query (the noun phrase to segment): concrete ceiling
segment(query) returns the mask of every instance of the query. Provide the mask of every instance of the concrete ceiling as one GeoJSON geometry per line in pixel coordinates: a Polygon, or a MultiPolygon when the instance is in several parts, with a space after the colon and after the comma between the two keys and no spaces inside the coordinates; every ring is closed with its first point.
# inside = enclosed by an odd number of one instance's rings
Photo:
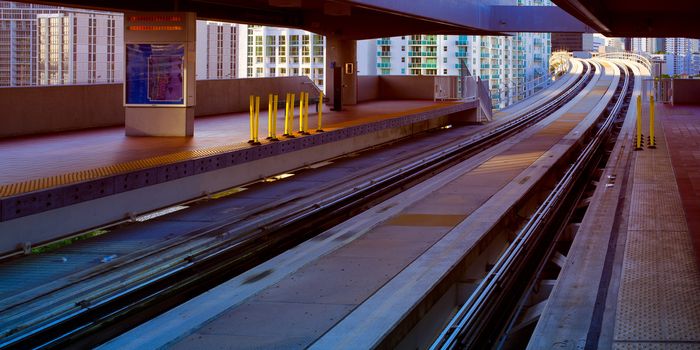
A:
{"type": "MultiPolygon", "coordinates": [[[[347,1],[303,0],[131,0],[109,1],[79,0],[40,0],[24,2],[41,3],[51,5],[115,11],[195,11],[199,19],[203,19],[303,29],[325,35],[332,34],[351,39],[364,39],[412,34],[500,34],[496,32],[447,22],[419,16],[414,16],[347,1]]],[[[413,1],[405,1],[409,4],[413,1]]]]}
{"type": "Polygon", "coordinates": [[[191,11],[197,13],[198,18],[231,22],[299,28],[325,35],[332,35],[348,39],[364,39],[415,34],[443,34],[502,35],[507,32],[525,31],[538,32],[560,31],[583,32],[591,29],[557,7],[522,7],[501,5],[511,1],[493,0],[123,0],[119,1],[71,0],[19,0],[53,5],[117,11],[191,11]]]}
{"type": "Polygon", "coordinates": [[[700,38],[700,1],[695,0],[551,0],[560,7],[606,36],[621,37],[689,37],[700,38]]]}

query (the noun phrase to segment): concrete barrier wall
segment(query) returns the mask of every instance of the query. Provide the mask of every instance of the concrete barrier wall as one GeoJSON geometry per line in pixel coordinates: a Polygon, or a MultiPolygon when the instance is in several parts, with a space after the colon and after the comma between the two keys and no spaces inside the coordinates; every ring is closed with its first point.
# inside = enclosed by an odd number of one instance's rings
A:
{"type": "Polygon", "coordinates": [[[435,96],[434,90],[437,79],[446,78],[445,76],[397,76],[386,75],[382,76],[358,76],[358,102],[381,99],[382,100],[421,99],[433,100],[435,96]]]}
{"type": "Polygon", "coordinates": [[[700,105],[700,79],[673,79],[673,104],[687,104],[700,105]]]}
{"type": "MultiPolygon", "coordinates": [[[[0,138],[5,137],[102,127],[124,125],[123,89],[121,84],[77,85],[34,87],[0,88],[0,138]]],[[[280,94],[280,102],[288,91],[298,94],[302,91],[309,92],[311,97],[316,97],[317,93],[313,84],[306,76],[300,77],[288,77],[218,80],[197,80],[197,101],[195,112],[196,116],[248,111],[249,105],[249,94],[261,95],[261,110],[266,108],[268,93],[280,94]]]]}
{"type": "Polygon", "coordinates": [[[103,85],[83,85],[40,87],[0,88],[0,137],[14,136],[98,127],[124,125],[124,116],[122,84],[107,84],[103,85]]]}
{"type": "Polygon", "coordinates": [[[434,97],[435,76],[379,76],[379,99],[428,99],[432,100],[434,97]]]}
{"type": "Polygon", "coordinates": [[[283,101],[287,92],[296,94],[296,101],[299,101],[299,93],[303,91],[309,93],[311,97],[316,98],[318,93],[311,80],[305,76],[299,77],[287,77],[217,80],[197,80],[197,98],[195,110],[195,115],[199,116],[248,111],[249,107],[249,95],[261,96],[261,110],[267,110],[267,98],[270,93],[279,95],[279,101],[283,101]]]}
{"type": "MultiPolygon", "coordinates": [[[[0,88],[0,138],[5,137],[28,135],[99,127],[124,125],[124,114],[122,84],[103,84],[99,85],[75,85],[40,87],[0,88]]],[[[314,84],[305,76],[300,77],[287,77],[217,80],[197,80],[197,96],[195,115],[200,116],[247,111],[249,107],[249,95],[253,94],[261,96],[261,109],[266,108],[268,93],[278,94],[281,102],[287,92],[294,92],[298,96],[300,91],[309,92],[311,97],[316,97],[317,93],[314,84]]],[[[382,99],[434,99],[435,76],[360,76],[358,80],[358,102],[382,99]]]]}
{"type": "Polygon", "coordinates": [[[358,90],[357,101],[360,102],[375,100],[379,99],[379,84],[380,76],[358,76],[358,90]]]}

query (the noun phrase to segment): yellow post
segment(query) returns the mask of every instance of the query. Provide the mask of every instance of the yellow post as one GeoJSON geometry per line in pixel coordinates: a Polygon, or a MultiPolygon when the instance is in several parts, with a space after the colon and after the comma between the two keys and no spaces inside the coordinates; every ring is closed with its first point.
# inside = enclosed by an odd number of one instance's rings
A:
{"type": "Polygon", "coordinates": [[[637,100],[637,125],[636,123],[637,130],[636,145],[635,150],[642,150],[642,100],[641,95],[638,95],[637,100]]]}
{"type": "Polygon", "coordinates": [[[295,109],[295,100],[296,96],[293,92],[291,95],[290,106],[290,116],[288,128],[289,128],[289,132],[288,136],[290,137],[294,137],[293,134],[295,109]]]}
{"type": "Polygon", "coordinates": [[[287,93],[285,99],[285,113],[284,128],[284,132],[283,136],[289,136],[290,131],[289,130],[289,120],[290,100],[290,93],[287,93]]]}
{"type": "Polygon", "coordinates": [[[273,137],[274,132],[273,125],[273,114],[272,116],[273,110],[273,96],[272,94],[268,94],[268,134],[267,139],[271,140],[273,137]]]}
{"type": "Polygon", "coordinates": [[[305,95],[305,99],[304,110],[305,108],[304,116],[305,114],[304,123],[304,132],[308,134],[309,126],[308,128],[308,124],[309,112],[308,114],[309,106],[309,94],[308,91],[305,95]]]}
{"type": "Polygon", "coordinates": [[[304,110],[305,92],[301,92],[300,94],[299,107],[300,116],[299,121],[299,128],[298,132],[301,134],[304,134],[304,110]]]}
{"type": "Polygon", "coordinates": [[[318,112],[317,119],[318,117],[317,126],[317,132],[323,132],[322,126],[322,122],[323,102],[323,96],[324,98],[323,92],[319,92],[319,98],[317,108],[318,112]]]}
{"type": "Polygon", "coordinates": [[[260,144],[258,137],[259,129],[259,120],[260,100],[260,96],[255,96],[255,107],[254,126],[254,130],[253,144],[260,144]]]}
{"type": "Polygon", "coordinates": [[[651,95],[650,98],[650,131],[649,148],[656,148],[655,145],[656,145],[655,138],[655,125],[654,127],[655,119],[655,103],[653,95],[651,95]]]}
{"type": "Polygon", "coordinates": [[[254,105],[255,97],[252,95],[250,95],[250,116],[249,120],[250,138],[248,142],[250,143],[254,143],[254,115],[255,117],[254,105]]]}
{"type": "Polygon", "coordinates": [[[278,95],[273,95],[273,110],[272,127],[272,131],[271,140],[276,141],[278,140],[276,136],[276,129],[278,110],[278,95]]]}

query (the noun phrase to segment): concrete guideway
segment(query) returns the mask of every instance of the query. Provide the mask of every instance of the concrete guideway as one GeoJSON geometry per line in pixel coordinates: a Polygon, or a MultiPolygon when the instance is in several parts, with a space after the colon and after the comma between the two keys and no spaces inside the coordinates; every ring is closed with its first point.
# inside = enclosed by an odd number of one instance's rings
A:
{"type": "MultiPolygon", "coordinates": [[[[127,228],[126,232],[118,232],[119,230],[116,231],[107,235],[102,236],[96,239],[96,242],[92,242],[93,240],[86,242],[78,244],[74,247],[69,247],[62,250],[69,250],[68,255],[63,256],[68,258],[68,264],[65,263],[65,259],[61,267],[66,266],[71,266],[75,265],[73,261],[74,261],[76,257],[73,253],[80,253],[80,246],[87,246],[87,249],[90,250],[98,246],[99,246],[99,253],[104,254],[109,254],[110,249],[110,245],[111,237],[115,237],[117,243],[120,241],[120,237],[127,240],[121,244],[117,244],[117,249],[119,251],[115,252],[121,257],[115,259],[115,261],[120,261],[123,263],[132,259],[136,260],[144,258],[132,255],[134,254],[129,254],[125,256],[121,256],[124,254],[124,248],[135,245],[135,244],[140,242],[144,242],[153,246],[153,244],[159,245],[162,242],[158,242],[158,232],[163,232],[163,228],[166,233],[176,227],[174,226],[168,226],[167,223],[171,221],[176,222],[181,221],[184,223],[188,223],[187,227],[179,227],[183,225],[178,225],[178,230],[182,229],[185,230],[189,229],[194,230],[197,228],[193,226],[189,226],[200,222],[203,219],[197,219],[192,215],[186,214],[190,210],[183,212],[179,212],[170,215],[162,220],[156,220],[156,222],[145,224],[142,230],[146,231],[139,235],[139,229],[136,227],[127,228]],[[164,227],[158,228],[158,221],[165,225],[164,227]],[[146,236],[153,236],[151,237],[144,237],[143,234],[146,234],[146,236]],[[133,239],[129,239],[130,235],[131,235],[133,239]],[[135,240],[137,242],[130,242],[135,240]],[[189,221],[193,221],[190,224],[189,221]],[[131,230],[131,233],[127,232],[131,230]],[[153,240],[155,237],[155,243],[153,240]],[[148,242],[150,239],[150,243],[148,242]]],[[[55,258],[61,255],[61,251],[59,251],[49,254],[55,258]]],[[[294,179],[299,179],[303,182],[302,178],[306,178],[308,182],[308,175],[306,176],[298,177],[294,177],[291,181],[294,182],[294,179]]],[[[205,215],[204,224],[205,224],[209,217],[216,213],[212,212],[211,214],[205,215]]],[[[458,129],[450,129],[443,131],[449,133],[453,130],[457,132],[464,128],[458,129]]],[[[90,272],[89,269],[85,271],[79,275],[94,273],[95,271],[90,272]]],[[[24,307],[22,312],[32,312],[28,307],[24,307]]],[[[439,147],[441,143],[446,141],[441,140],[436,144],[432,147],[439,147]]],[[[85,251],[81,253],[83,254],[87,254],[88,259],[90,254],[95,254],[85,251]]],[[[79,277],[70,275],[68,279],[72,280],[79,277]]],[[[31,257],[27,258],[22,260],[38,260],[31,257]]],[[[248,197],[250,192],[246,192],[242,197],[248,197]]],[[[191,209],[195,212],[204,210],[200,208],[201,209],[191,209]]],[[[170,233],[165,237],[166,239],[174,234],[170,233]]],[[[447,140],[447,143],[460,141],[458,140],[452,141],[447,140]]],[[[32,288],[26,285],[21,289],[32,288]]],[[[331,165],[327,165],[323,168],[334,167],[331,165]]],[[[246,205],[247,201],[243,200],[243,205],[246,205]]],[[[453,135],[452,137],[459,136],[458,133],[453,135]]],[[[299,190],[294,190],[294,196],[298,194],[295,192],[299,190]]],[[[34,263],[42,263],[40,259],[39,260],[34,263]]],[[[221,205],[214,205],[215,208],[221,206],[221,205]]],[[[66,287],[61,287],[65,292],[66,287]]],[[[493,123],[497,125],[500,123],[499,122],[493,123]]],[[[487,129],[493,126],[486,126],[487,129]]],[[[44,263],[49,263],[45,259],[44,263]]],[[[469,128],[473,128],[476,126],[471,126],[469,128]]],[[[128,278],[135,277],[133,276],[129,276],[128,278]]],[[[51,285],[57,284],[52,282],[51,285]]],[[[97,270],[105,270],[103,268],[97,270]]],[[[392,157],[392,161],[395,159],[392,157]]],[[[39,256],[36,258],[42,258],[39,256]]],[[[68,294],[67,297],[71,297],[68,294]]],[[[409,141],[404,141],[405,143],[409,141]]],[[[96,258],[99,259],[99,256],[96,258]]],[[[8,277],[12,277],[11,275],[8,277]]]]}
{"type": "MultiPolygon", "coordinates": [[[[178,337],[189,332],[188,329],[192,329],[193,325],[190,323],[183,323],[187,320],[197,319],[198,320],[206,320],[215,315],[223,311],[226,307],[217,310],[216,306],[212,306],[209,311],[198,309],[193,305],[207,301],[207,297],[219,300],[228,299],[226,291],[230,291],[233,286],[239,285],[246,280],[242,278],[233,280],[226,285],[220,288],[216,288],[209,293],[202,296],[200,301],[195,300],[190,305],[186,304],[180,308],[158,318],[155,322],[147,324],[115,340],[106,346],[108,347],[121,348],[125,346],[129,347],[129,346],[133,347],[144,346],[144,344],[149,344],[146,346],[159,346],[155,344],[167,344],[178,337]],[[164,329],[161,327],[174,327],[172,328],[165,328],[163,332],[156,332],[155,329],[164,329]],[[185,332],[178,333],[182,335],[176,335],[174,330],[177,330],[185,332]],[[213,312],[210,316],[203,315],[208,312],[213,312]],[[152,341],[155,343],[148,343],[152,341]]],[[[441,218],[438,220],[434,211],[437,208],[445,209],[446,207],[453,207],[453,209],[463,208],[468,203],[462,203],[458,196],[453,199],[458,200],[459,204],[456,202],[453,203],[433,204],[426,203],[422,205],[414,206],[409,207],[407,212],[396,217],[373,229],[374,230],[378,229],[375,234],[368,233],[366,237],[371,241],[368,241],[363,238],[357,240],[358,244],[371,244],[372,240],[377,239],[381,241],[373,241],[383,247],[381,243],[382,235],[387,234],[391,234],[396,235],[397,233],[396,229],[391,229],[391,226],[395,226],[402,227],[402,231],[406,225],[411,226],[419,225],[422,231],[423,230],[427,229],[433,225],[431,230],[435,230],[435,236],[431,238],[426,237],[418,239],[424,243],[435,242],[443,235],[453,226],[463,219],[466,214],[462,213],[458,214],[452,214],[444,216],[437,215],[441,218]],[[417,223],[428,219],[427,225],[417,223]],[[413,213],[412,210],[417,210],[419,211],[426,210],[429,212],[417,212],[413,213]],[[390,226],[383,229],[380,229],[388,224],[390,226]],[[417,219],[420,221],[414,221],[419,217],[424,219],[417,219]],[[424,242],[427,238],[429,242],[424,242]],[[430,220],[437,220],[433,222],[430,220]],[[371,240],[370,237],[374,237],[371,240]]],[[[581,119],[574,120],[573,115],[566,115],[566,117],[563,112],[551,117],[546,121],[541,122],[540,126],[537,127],[535,131],[531,131],[525,132],[525,134],[521,136],[520,135],[515,139],[525,139],[529,135],[536,134],[538,129],[542,134],[542,136],[547,135],[544,139],[540,139],[539,143],[536,147],[544,147],[548,148],[551,144],[563,136],[562,133],[565,134],[569,132],[567,130],[572,131],[567,138],[571,138],[563,142],[569,146],[555,147],[556,151],[552,151],[555,153],[547,153],[547,155],[543,157],[541,161],[545,163],[556,162],[548,155],[558,154],[562,154],[570,147],[571,143],[570,142],[578,138],[578,135],[590,125],[591,120],[586,118],[583,125],[576,126],[581,119]],[[553,129],[545,127],[545,125],[559,118],[563,118],[562,120],[563,124],[553,129]],[[554,130],[558,130],[559,138],[551,134],[554,130]]],[[[298,286],[295,288],[304,288],[303,285],[296,282],[292,283],[293,277],[285,277],[287,273],[292,272],[285,269],[286,272],[279,275],[276,269],[274,273],[276,277],[256,279],[255,284],[260,284],[259,289],[255,291],[250,291],[244,296],[240,295],[233,300],[227,300],[228,305],[233,306],[244,302],[248,296],[252,295],[257,291],[261,290],[269,286],[272,286],[279,282],[281,285],[285,285],[289,287],[293,285],[298,286]],[[281,278],[285,280],[280,280],[281,278]]],[[[248,317],[244,315],[253,315],[252,310],[256,307],[263,307],[270,304],[266,304],[265,300],[271,298],[278,298],[284,296],[278,291],[272,292],[277,297],[271,297],[273,296],[264,292],[257,297],[254,297],[251,302],[253,304],[248,304],[243,308],[248,311],[241,310],[240,313],[236,313],[235,308],[232,312],[238,316],[229,316],[228,321],[221,321],[220,326],[216,326],[217,329],[222,330],[226,328],[225,324],[228,322],[235,322],[230,317],[248,317]]],[[[299,276],[307,275],[302,279],[307,280],[308,276],[315,275],[319,273],[317,269],[319,268],[324,269],[316,263],[313,263],[304,267],[304,263],[297,265],[284,263],[284,257],[291,258],[297,255],[290,255],[294,251],[291,251],[278,258],[283,260],[274,259],[266,266],[289,266],[289,270],[294,270],[300,268],[306,272],[299,276]],[[313,272],[315,270],[318,272],[313,272]]],[[[510,190],[503,190],[509,195],[503,194],[506,196],[512,196],[519,191],[511,192],[517,188],[528,188],[533,185],[538,174],[542,175],[541,171],[539,167],[534,167],[530,170],[531,174],[525,175],[522,174],[515,179],[521,181],[525,179],[522,184],[512,184],[509,186],[515,186],[510,190]]],[[[513,144],[509,142],[496,147],[492,150],[487,151],[487,154],[480,156],[481,160],[475,163],[473,162],[466,162],[464,166],[473,169],[493,157],[499,152],[505,151],[509,148],[514,147],[513,150],[517,152],[517,147],[513,146],[513,144]]],[[[344,256],[346,260],[353,257],[353,256],[359,258],[361,257],[353,254],[363,254],[357,250],[360,246],[352,247],[353,242],[341,248],[332,248],[334,249],[338,249],[320,259],[323,261],[327,261],[332,258],[333,255],[340,257],[344,256]],[[357,252],[349,255],[348,255],[352,250],[357,252]],[[345,250],[345,254],[343,251],[345,248],[350,250],[345,250]]],[[[468,179],[460,180],[465,182],[458,182],[456,179],[462,176],[465,169],[462,169],[461,172],[453,172],[451,176],[440,176],[440,181],[444,183],[449,183],[453,180],[456,181],[453,186],[465,188],[463,183],[469,183],[468,179]]],[[[203,330],[204,333],[199,333],[199,335],[207,334],[207,341],[215,342],[217,338],[223,340],[231,341],[233,335],[232,333],[218,333],[215,331],[211,331],[203,330]]],[[[498,173],[499,169],[504,169],[505,164],[496,156],[493,160],[493,165],[483,169],[491,169],[487,171],[483,172],[482,171],[480,176],[484,177],[493,176],[493,174],[498,173]]],[[[589,87],[587,91],[592,92],[592,96],[596,96],[597,99],[603,98],[604,95],[609,97],[610,94],[606,94],[602,91],[593,87],[589,87]]],[[[540,156],[533,153],[533,154],[523,158],[523,162],[520,166],[527,168],[529,164],[531,164],[533,160],[540,156]]],[[[508,172],[504,173],[503,181],[508,181],[509,176],[512,180],[512,177],[517,175],[525,168],[516,169],[517,167],[509,170],[510,175],[506,175],[508,172]]],[[[473,210],[479,207],[477,198],[481,198],[482,201],[488,198],[487,190],[473,200],[477,202],[467,205],[473,210]]],[[[321,243],[307,242],[298,247],[296,250],[312,249],[315,245],[321,243]]],[[[387,271],[383,269],[376,272],[371,272],[373,269],[365,267],[366,268],[361,268],[364,274],[369,273],[381,275],[387,271]]],[[[396,212],[387,208],[393,209],[397,206],[388,205],[381,205],[375,208],[384,208],[384,210],[379,212],[387,212],[391,211],[394,215],[396,212]]],[[[336,275],[333,279],[338,279],[341,281],[333,281],[333,284],[342,283],[343,279],[337,277],[343,273],[335,269],[331,269],[329,264],[329,271],[335,271],[336,275]]],[[[417,251],[413,250],[417,247],[415,244],[410,244],[404,240],[404,243],[415,248],[411,248],[413,254],[418,254],[428,248],[424,246],[417,251]]],[[[408,202],[406,196],[409,196],[410,191],[398,197],[402,199],[397,202],[402,203],[401,207],[406,207],[403,204],[408,202]]],[[[304,336],[301,336],[302,340],[298,336],[289,341],[301,341],[307,345],[310,339],[304,336]]],[[[197,337],[196,335],[184,341],[190,346],[197,343],[196,342],[197,337]]],[[[279,340],[282,335],[276,332],[277,336],[273,336],[269,334],[265,337],[268,341],[273,341],[274,338],[279,340]]],[[[300,330],[304,327],[309,325],[310,320],[302,321],[300,319],[299,323],[294,323],[300,326],[300,330]]],[[[264,317],[265,321],[259,321],[261,326],[264,325],[270,325],[271,320],[264,317]]],[[[604,79],[599,83],[604,84],[609,84],[613,83],[613,79],[604,79]]],[[[390,218],[383,214],[381,215],[376,212],[373,212],[374,216],[380,215],[382,221],[390,218]]],[[[264,271],[255,269],[257,270],[250,271],[251,277],[264,271]]],[[[416,255],[412,258],[408,258],[408,261],[399,264],[411,264],[409,263],[418,257],[416,255]]],[[[283,333],[284,331],[282,327],[272,327],[268,328],[272,330],[276,329],[283,333]]],[[[416,191],[421,191],[420,188],[424,188],[428,184],[423,184],[416,187],[416,191]]],[[[432,199],[440,201],[441,196],[437,193],[432,199]]],[[[332,294],[325,294],[330,293],[329,290],[323,289],[322,295],[334,295],[332,294]]],[[[380,280],[387,278],[392,278],[390,276],[398,272],[389,273],[389,276],[382,277],[380,280]]],[[[351,264],[345,265],[349,269],[357,269],[351,264]]],[[[333,231],[336,232],[343,232],[342,226],[333,231]]],[[[400,268],[393,263],[390,263],[391,267],[386,268],[400,268]]],[[[585,94],[581,94],[576,100],[582,100],[585,94]]],[[[503,205],[507,205],[508,201],[504,200],[500,202],[503,205]]],[[[362,220],[362,215],[352,220],[362,220]]],[[[332,233],[323,236],[330,239],[332,233]]],[[[496,190],[502,186],[501,184],[491,190],[496,190]]],[[[292,295],[297,295],[301,296],[306,294],[300,293],[298,294],[292,293],[292,295]]],[[[419,195],[410,195],[413,197],[418,198],[422,197],[419,195]]],[[[394,236],[394,239],[401,239],[400,236],[394,236]]],[[[319,316],[317,312],[316,315],[322,319],[326,319],[322,316],[319,316]]],[[[354,299],[352,299],[357,301],[350,304],[355,304],[360,300],[354,299]]],[[[511,197],[509,205],[513,205],[511,197]]],[[[275,303],[279,303],[280,299],[276,299],[275,303]]],[[[346,272],[352,276],[353,272],[346,272]]],[[[331,325],[324,326],[320,325],[318,327],[326,327],[331,325]]],[[[390,201],[387,203],[398,203],[396,202],[390,201]]],[[[245,338],[243,334],[237,335],[245,338]]],[[[354,231],[352,236],[357,236],[354,231]]],[[[271,292],[276,289],[274,286],[271,292]]],[[[350,310],[347,310],[342,313],[346,313],[350,310]]],[[[266,340],[261,338],[259,340],[264,341],[266,340]]],[[[309,256],[305,254],[305,259],[309,256]]],[[[347,305],[342,303],[337,305],[347,305]]],[[[335,311],[340,311],[336,307],[335,311]]],[[[337,316],[332,318],[337,320],[337,316]]],[[[290,332],[295,332],[297,331],[290,330],[290,332]]],[[[322,310],[317,310],[318,312],[322,312],[322,310]]],[[[254,341],[253,339],[248,338],[249,340],[254,341]]],[[[399,253],[396,257],[401,256],[399,253]]],[[[435,192],[434,188],[431,192],[435,192]]],[[[343,231],[347,233],[351,231],[343,231]]],[[[404,246],[403,242],[400,246],[404,246]]],[[[369,252],[366,254],[374,254],[369,252]]],[[[411,266],[415,266],[414,262],[411,266]]],[[[246,291],[250,288],[246,287],[246,291]]],[[[369,260],[376,259],[375,257],[369,260]]],[[[287,328],[290,326],[287,323],[287,328]]],[[[547,167],[546,165],[542,164],[543,166],[547,167]]],[[[343,286],[339,286],[338,287],[343,288],[343,286]]],[[[331,309],[326,308],[327,311],[331,309]]],[[[382,284],[384,283],[377,281],[378,282],[382,284]]],[[[372,288],[375,289],[379,286],[372,288]]],[[[427,190],[421,190],[425,192],[427,190]]],[[[323,264],[320,261],[319,264],[323,264]]],[[[215,343],[209,343],[210,345],[215,343]]],[[[318,283],[315,284],[320,286],[318,283]]],[[[430,199],[425,199],[429,201],[430,199]]],[[[329,279],[324,279],[325,281],[329,279]]]]}
{"type": "MultiPolygon", "coordinates": [[[[564,267],[546,305],[528,348],[538,349],[556,346],[623,349],[645,347],[672,349],[696,348],[700,343],[700,308],[700,275],[692,242],[697,239],[697,232],[693,233],[686,224],[694,215],[692,201],[682,201],[682,197],[695,195],[687,187],[679,193],[678,172],[698,164],[697,159],[687,158],[682,162],[669,156],[669,146],[690,141],[691,133],[678,132],[674,127],[674,138],[669,139],[669,118],[675,108],[658,104],[656,116],[656,149],[646,148],[642,151],[633,151],[636,110],[635,97],[602,177],[607,185],[598,187],[591,201],[591,206],[579,228],[564,267]]],[[[635,96],[641,93],[641,77],[649,74],[642,66],[631,64],[638,73],[635,96]]],[[[643,135],[649,136],[648,104],[644,103],[643,135]]],[[[691,147],[684,152],[693,152],[691,147]]]]}

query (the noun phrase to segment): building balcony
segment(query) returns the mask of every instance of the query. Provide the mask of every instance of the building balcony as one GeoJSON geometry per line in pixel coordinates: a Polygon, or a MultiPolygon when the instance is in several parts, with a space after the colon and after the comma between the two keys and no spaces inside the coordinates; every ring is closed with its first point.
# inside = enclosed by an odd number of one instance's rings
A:
{"type": "Polygon", "coordinates": [[[424,51],[420,52],[415,52],[409,51],[408,54],[409,57],[435,57],[437,56],[437,52],[436,51],[432,52],[428,52],[424,51]]]}
{"type": "Polygon", "coordinates": [[[409,40],[408,43],[408,45],[414,46],[421,45],[433,46],[437,45],[437,41],[433,40],[409,40]]]}
{"type": "Polygon", "coordinates": [[[386,62],[382,63],[384,62],[381,62],[377,63],[377,68],[391,68],[391,63],[386,62]]]}
{"type": "Polygon", "coordinates": [[[381,39],[377,40],[377,45],[391,45],[391,40],[384,39],[381,39]]]}
{"type": "Polygon", "coordinates": [[[455,56],[459,58],[469,57],[468,56],[468,52],[466,51],[457,51],[456,53],[455,51],[455,56]]]}
{"type": "Polygon", "coordinates": [[[437,68],[437,64],[435,63],[410,63],[408,64],[409,68],[414,68],[433,69],[437,68]]]}
{"type": "Polygon", "coordinates": [[[377,54],[378,57],[389,57],[391,56],[391,52],[389,51],[378,51],[377,54]]]}
{"type": "Polygon", "coordinates": [[[481,53],[480,57],[483,58],[489,58],[490,56],[490,54],[488,53],[481,53]]]}
{"type": "Polygon", "coordinates": [[[459,46],[468,46],[469,44],[470,43],[466,40],[459,40],[455,41],[455,44],[459,46]]]}

